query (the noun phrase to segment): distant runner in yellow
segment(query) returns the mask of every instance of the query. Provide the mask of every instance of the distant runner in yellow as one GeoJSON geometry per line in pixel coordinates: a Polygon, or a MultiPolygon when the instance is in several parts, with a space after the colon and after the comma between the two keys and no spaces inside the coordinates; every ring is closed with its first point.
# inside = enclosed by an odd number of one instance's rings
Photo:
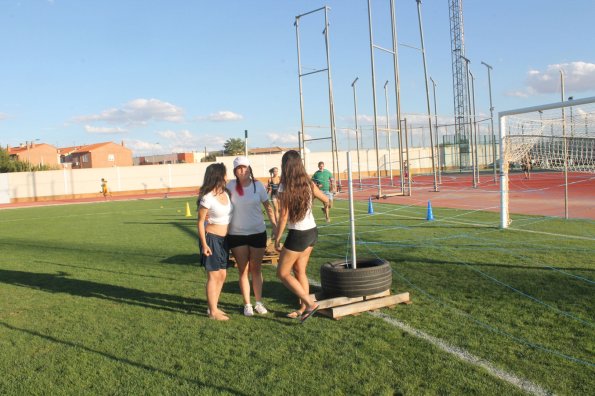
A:
{"type": "Polygon", "coordinates": [[[107,196],[110,195],[111,197],[111,193],[109,191],[107,181],[105,178],[102,178],[101,181],[101,192],[106,200],[107,198],[107,196]]]}

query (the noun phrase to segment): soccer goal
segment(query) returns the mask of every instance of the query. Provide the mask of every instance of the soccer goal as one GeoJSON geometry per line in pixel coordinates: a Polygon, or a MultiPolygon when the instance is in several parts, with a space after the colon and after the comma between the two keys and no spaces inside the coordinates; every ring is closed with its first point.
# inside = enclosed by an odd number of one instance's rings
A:
{"type": "Polygon", "coordinates": [[[595,97],[586,98],[506,111],[499,113],[500,143],[500,175],[501,211],[500,228],[507,228],[510,223],[509,210],[509,167],[518,166],[525,170],[540,169],[564,172],[565,204],[565,217],[568,218],[568,172],[580,172],[595,173],[595,97]]]}

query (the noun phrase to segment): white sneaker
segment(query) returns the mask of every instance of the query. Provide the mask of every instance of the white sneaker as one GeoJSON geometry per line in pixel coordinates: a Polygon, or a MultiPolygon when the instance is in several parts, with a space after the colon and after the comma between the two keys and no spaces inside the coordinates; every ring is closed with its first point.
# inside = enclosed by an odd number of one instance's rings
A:
{"type": "Polygon", "coordinates": [[[265,307],[262,302],[257,302],[254,307],[254,310],[259,314],[267,314],[268,312],[268,311],[265,307]]]}
{"type": "Polygon", "coordinates": [[[253,316],[254,314],[253,308],[251,304],[246,304],[244,307],[244,315],[247,316],[253,316]]]}

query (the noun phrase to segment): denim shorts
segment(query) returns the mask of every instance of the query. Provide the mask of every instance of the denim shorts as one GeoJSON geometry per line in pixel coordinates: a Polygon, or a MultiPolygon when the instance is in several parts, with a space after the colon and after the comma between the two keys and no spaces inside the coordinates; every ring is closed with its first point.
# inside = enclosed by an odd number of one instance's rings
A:
{"type": "Polygon", "coordinates": [[[200,248],[201,252],[200,261],[201,265],[205,267],[206,271],[217,271],[222,269],[226,269],[231,266],[228,262],[229,256],[229,251],[225,237],[220,236],[209,233],[206,233],[206,240],[207,244],[211,250],[212,254],[209,256],[202,254],[202,245],[200,248]]]}
{"type": "Polygon", "coordinates": [[[318,236],[318,232],[317,227],[307,230],[299,230],[289,229],[288,233],[283,246],[285,248],[297,252],[302,252],[307,249],[307,248],[316,244],[318,236]]]}
{"type": "Polygon", "coordinates": [[[267,234],[265,230],[264,232],[256,234],[246,235],[234,235],[228,234],[226,238],[228,246],[231,249],[237,247],[246,245],[253,248],[266,248],[267,244],[267,234]]]}

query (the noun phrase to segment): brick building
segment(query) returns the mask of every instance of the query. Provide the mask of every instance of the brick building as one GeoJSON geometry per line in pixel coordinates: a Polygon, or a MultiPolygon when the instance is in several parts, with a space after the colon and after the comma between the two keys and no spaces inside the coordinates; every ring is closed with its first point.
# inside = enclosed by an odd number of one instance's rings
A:
{"type": "Polygon", "coordinates": [[[124,146],[124,143],[118,144],[111,142],[104,142],[81,146],[60,148],[58,151],[61,163],[66,167],[68,163],[74,169],[95,168],[121,166],[133,166],[132,151],[124,146]]]}
{"type": "Polygon", "coordinates": [[[36,144],[35,142],[27,142],[26,144],[22,144],[18,147],[8,148],[8,153],[12,158],[20,161],[27,162],[33,165],[44,165],[52,167],[57,167],[59,163],[59,159],[56,147],[45,143],[36,144]]]}

